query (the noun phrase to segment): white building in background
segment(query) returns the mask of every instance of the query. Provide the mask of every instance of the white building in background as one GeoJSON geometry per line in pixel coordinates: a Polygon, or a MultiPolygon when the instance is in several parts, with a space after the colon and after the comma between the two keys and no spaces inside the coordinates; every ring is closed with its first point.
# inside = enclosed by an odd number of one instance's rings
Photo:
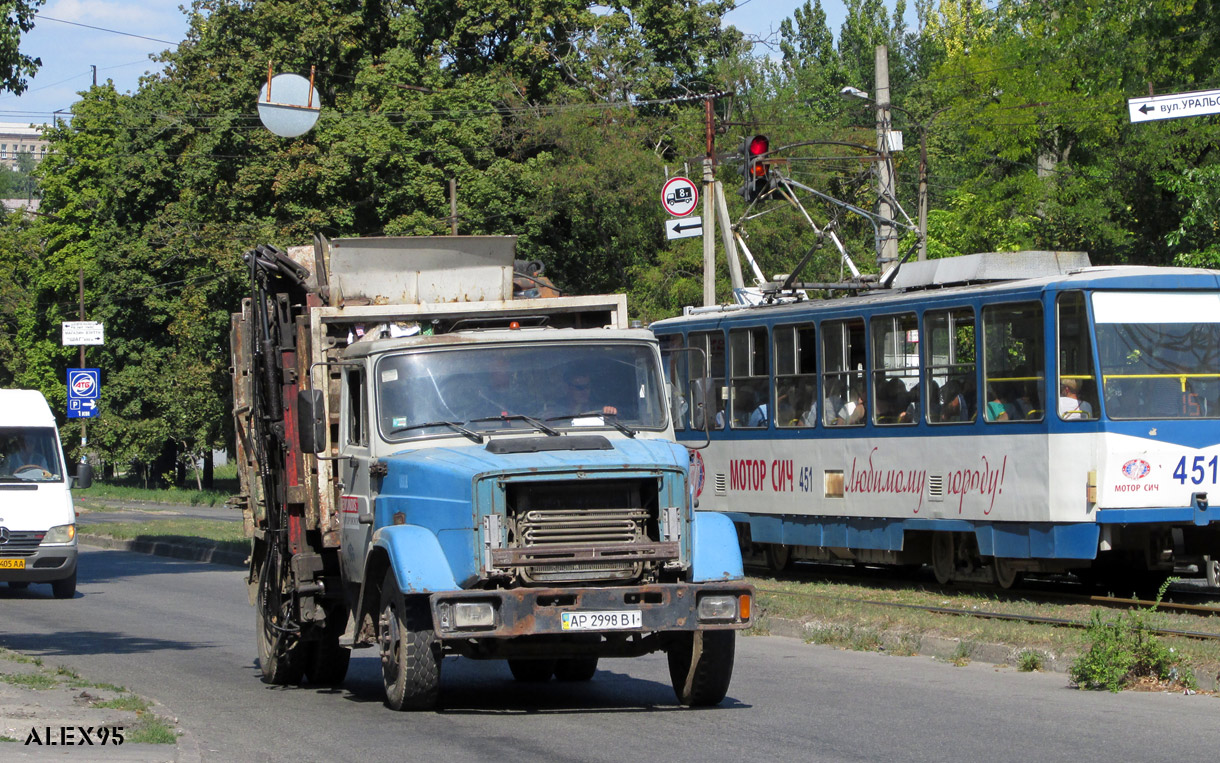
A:
{"type": "Polygon", "coordinates": [[[23,153],[31,154],[36,160],[40,160],[45,156],[48,149],[48,142],[43,136],[41,130],[26,123],[16,123],[0,122],[0,165],[15,169],[17,165],[17,157],[23,153]]]}

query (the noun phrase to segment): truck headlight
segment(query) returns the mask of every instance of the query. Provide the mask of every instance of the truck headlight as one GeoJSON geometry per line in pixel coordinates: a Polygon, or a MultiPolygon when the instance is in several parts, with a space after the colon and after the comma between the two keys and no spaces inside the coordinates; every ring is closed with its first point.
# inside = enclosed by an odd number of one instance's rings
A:
{"type": "Polygon", "coordinates": [[[459,629],[466,628],[492,628],[495,624],[495,611],[491,602],[459,602],[454,605],[454,626],[459,629]]]}
{"type": "Polygon", "coordinates": [[[42,544],[64,544],[71,543],[75,537],[75,524],[67,524],[65,525],[55,526],[50,528],[42,540],[42,544]]]}
{"type": "Polygon", "coordinates": [[[738,613],[737,596],[730,594],[725,595],[705,595],[699,599],[697,611],[699,621],[736,621],[738,613]]]}

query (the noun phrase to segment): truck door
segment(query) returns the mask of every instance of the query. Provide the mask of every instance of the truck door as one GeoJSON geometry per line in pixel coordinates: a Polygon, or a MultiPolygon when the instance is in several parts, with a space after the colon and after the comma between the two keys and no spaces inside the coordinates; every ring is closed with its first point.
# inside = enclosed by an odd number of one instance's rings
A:
{"type": "Polygon", "coordinates": [[[370,461],[369,398],[366,372],[362,367],[344,371],[341,410],[339,475],[342,486],[340,501],[342,514],[342,535],[341,558],[347,583],[358,583],[362,581],[365,552],[373,530],[373,506],[371,500],[369,466],[370,461]]]}

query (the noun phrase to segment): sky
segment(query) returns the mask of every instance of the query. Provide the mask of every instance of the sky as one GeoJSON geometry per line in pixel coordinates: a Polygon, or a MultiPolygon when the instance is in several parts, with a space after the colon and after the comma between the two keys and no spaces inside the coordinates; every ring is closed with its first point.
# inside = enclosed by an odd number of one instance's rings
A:
{"type": "MultiPolygon", "coordinates": [[[[91,67],[96,65],[98,84],[111,79],[119,92],[135,91],[143,74],[158,70],[149,56],[171,47],[186,34],[186,17],[179,9],[179,0],[49,0],[39,11],[35,28],[22,39],[21,48],[27,55],[42,58],[42,67],[29,82],[29,89],[21,95],[0,94],[0,122],[43,124],[63,115],[79,97],[77,92],[90,86],[93,75],[91,67]]],[[[725,22],[758,39],[777,39],[778,26],[805,0],[745,0],[725,16],[725,22]]],[[[845,14],[842,0],[822,0],[831,30],[837,33],[845,14]]]]}

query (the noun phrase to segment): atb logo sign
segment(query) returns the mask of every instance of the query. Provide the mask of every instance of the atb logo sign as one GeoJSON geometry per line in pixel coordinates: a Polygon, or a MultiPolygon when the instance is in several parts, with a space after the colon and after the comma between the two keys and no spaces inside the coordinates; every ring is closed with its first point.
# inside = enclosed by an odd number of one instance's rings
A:
{"type": "Polygon", "coordinates": [[[69,373],[69,396],[72,398],[80,399],[97,398],[97,385],[96,372],[90,373],[88,369],[69,373]]]}

